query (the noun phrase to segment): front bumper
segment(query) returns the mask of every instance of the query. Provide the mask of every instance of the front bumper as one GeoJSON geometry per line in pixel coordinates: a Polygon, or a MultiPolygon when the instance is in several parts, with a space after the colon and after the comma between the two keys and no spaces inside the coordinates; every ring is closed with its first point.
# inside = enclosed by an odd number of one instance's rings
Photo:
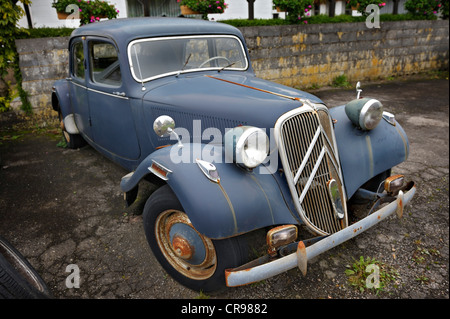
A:
{"type": "Polygon", "coordinates": [[[321,239],[310,246],[304,241],[298,242],[296,252],[290,254],[275,260],[271,260],[267,255],[237,268],[225,270],[226,286],[231,287],[240,286],[263,280],[285,272],[293,268],[298,267],[305,276],[306,274],[308,261],[332,248],[337,246],[370,228],[395,213],[401,219],[403,212],[403,208],[411,201],[417,189],[412,181],[407,186],[404,191],[400,191],[395,201],[394,201],[359,221],[339,231],[321,239]]]}

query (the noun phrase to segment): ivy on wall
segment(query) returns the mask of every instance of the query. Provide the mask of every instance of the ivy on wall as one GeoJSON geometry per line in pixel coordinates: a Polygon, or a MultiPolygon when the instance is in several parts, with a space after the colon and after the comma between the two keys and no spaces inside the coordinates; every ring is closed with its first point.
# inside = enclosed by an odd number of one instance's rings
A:
{"type": "Polygon", "coordinates": [[[24,14],[23,9],[17,5],[19,1],[24,4],[30,4],[31,0],[0,0],[0,79],[5,88],[5,93],[0,98],[0,112],[7,111],[10,107],[10,103],[17,95],[20,96],[22,104],[22,109],[27,113],[31,113],[32,109],[31,105],[28,100],[27,92],[22,89],[22,78],[19,66],[19,56],[16,49],[15,40],[18,37],[23,33],[28,31],[17,27],[17,22],[24,14]],[[15,87],[6,79],[9,70],[13,70],[16,83],[15,87]]]}

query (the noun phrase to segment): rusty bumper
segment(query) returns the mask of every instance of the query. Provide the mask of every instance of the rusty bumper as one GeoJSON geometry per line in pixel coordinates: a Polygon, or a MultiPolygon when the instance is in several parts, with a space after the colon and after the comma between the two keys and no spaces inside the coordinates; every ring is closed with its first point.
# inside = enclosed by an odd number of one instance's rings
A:
{"type": "Polygon", "coordinates": [[[271,260],[266,256],[234,269],[229,269],[225,270],[226,283],[228,287],[233,287],[240,286],[263,280],[274,276],[280,274],[293,268],[298,267],[305,276],[306,274],[308,261],[332,248],[337,246],[350,239],[360,234],[395,213],[401,219],[404,206],[410,202],[416,191],[415,185],[411,182],[405,190],[405,192],[400,191],[397,197],[394,201],[359,221],[345,228],[340,231],[326,237],[309,246],[303,240],[298,243],[296,252],[290,254],[275,260],[271,260]]]}

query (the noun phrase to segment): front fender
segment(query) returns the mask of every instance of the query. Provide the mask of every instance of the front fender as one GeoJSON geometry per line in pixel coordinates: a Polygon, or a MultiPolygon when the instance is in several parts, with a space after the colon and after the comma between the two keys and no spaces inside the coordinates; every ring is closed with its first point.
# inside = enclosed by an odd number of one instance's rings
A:
{"type": "Polygon", "coordinates": [[[155,162],[170,171],[166,176],[166,181],[175,193],[194,226],[199,232],[212,239],[219,239],[233,236],[271,225],[300,223],[291,212],[293,208],[286,183],[276,174],[272,175],[264,167],[250,171],[241,168],[232,163],[226,163],[223,154],[223,149],[221,145],[199,144],[184,144],[183,148],[178,148],[178,145],[167,147],[156,151],[147,157],[139,166],[135,172],[123,178],[120,186],[124,192],[131,191],[144,176],[150,172],[148,168],[155,162]],[[207,160],[216,166],[221,182],[213,182],[206,177],[196,162],[196,158],[207,160]],[[181,151],[185,153],[184,160],[179,163],[181,151]]]}
{"type": "Polygon", "coordinates": [[[345,112],[345,106],[339,106],[329,110],[335,122],[335,133],[345,185],[347,197],[350,198],[358,189],[362,185],[373,177],[401,163],[407,159],[409,152],[409,144],[407,136],[400,124],[395,119],[392,125],[383,118],[376,128],[370,131],[363,131],[355,127],[348,118],[345,112]]]}

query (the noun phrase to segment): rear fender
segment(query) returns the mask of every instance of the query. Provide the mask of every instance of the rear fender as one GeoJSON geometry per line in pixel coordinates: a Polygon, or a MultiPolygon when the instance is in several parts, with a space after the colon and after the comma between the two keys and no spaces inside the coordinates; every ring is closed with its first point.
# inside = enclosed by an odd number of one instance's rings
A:
{"type": "Polygon", "coordinates": [[[70,112],[70,95],[69,82],[66,80],[59,80],[54,83],[53,87],[52,96],[52,106],[54,110],[58,112],[61,111],[62,115],[67,116],[70,112]]]}
{"type": "Polygon", "coordinates": [[[251,171],[245,170],[232,163],[226,163],[222,154],[223,149],[221,145],[197,144],[184,144],[183,149],[191,160],[179,163],[173,156],[182,150],[176,145],[164,148],[156,151],[147,157],[139,166],[134,173],[130,173],[122,179],[121,186],[122,191],[131,193],[143,177],[148,174],[152,174],[149,169],[155,163],[160,166],[152,169],[160,178],[164,178],[176,195],[197,231],[212,239],[220,239],[234,236],[267,226],[282,224],[299,224],[291,212],[293,208],[285,201],[286,197],[290,202],[289,192],[286,183],[282,181],[280,176],[271,174],[264,168],[251,171]],[[206,158],[200,154],[207,154],[210,163],[214,163],[220,178],[220,182],[214,182],[207,178],[194,158],[206,158]],[[201,156],[196,157],[194,151],[201,156]]]}
{"type": "Polygon", "coordinates": [[[409,152],[409,144],[407,136],[400,124],[394,119],[392,124],[383,118],[375,129],[368,131],[363,131],[355,127],[348,118],[345,112],[345,106],[340,106],[330,109],[330,113],[335,121],[335,132],[344,179],[347,197],[350,198],[358,189],[362,185],[373,177],[403,162],[407,159],[409,152]]]}
{"type": "Polygon", "coordinates": [[[52,98],[52,106],[54,110],[61,114],[64,121],[64,127],[67,132],[71,134],[79,134],[79,132],[75,122],[74,116],[71,111],[71,105],[69,83],[67,80],[59,80],[54,83],[53,87],[52,98]]]}

